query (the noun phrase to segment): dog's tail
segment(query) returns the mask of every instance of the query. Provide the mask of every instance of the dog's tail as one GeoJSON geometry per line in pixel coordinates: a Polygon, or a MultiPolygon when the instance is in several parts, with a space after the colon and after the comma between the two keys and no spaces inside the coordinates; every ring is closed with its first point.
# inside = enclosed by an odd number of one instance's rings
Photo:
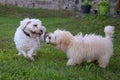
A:
{"type": "Polygon", "coordinates": [[[109,38],[112,38],[114,33],[114,26],[109,25],[104,28],[105,36],[109,38]]]}

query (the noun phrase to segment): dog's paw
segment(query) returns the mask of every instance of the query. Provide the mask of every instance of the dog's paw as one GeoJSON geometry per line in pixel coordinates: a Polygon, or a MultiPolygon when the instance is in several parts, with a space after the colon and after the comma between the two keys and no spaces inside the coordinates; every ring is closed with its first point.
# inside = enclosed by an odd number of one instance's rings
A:
{"type": "Polygon", "coordinates": [[[92,60],[87,60],[88,63],[92,62],[92,60]]]}
{"type": "Polygon", "coordinates": [[[31,54],[34,56],[37,54],[35,53],[31,54]]]}
{"type": "Polygon", "coordinates": [[[31,55],[27,55],[26,58],[30,60],[34,61],[34,59],[31,55]]]}
{"type": "Polygon", "coordinates": [[[100,64],[98,65],[102,68],[106,68],[107,66],[107,64],[100,64]]]}
{"type": "Polygon", "coordinates": [[[67,63],[67,66],[72,66],[76,65],[72,59],[69,59],[67,63]]]}
{"type": "Polygon", "coordinates": [[[22,53],[18,53],[17,56],[23,55],[22,54],[22,53]]]}

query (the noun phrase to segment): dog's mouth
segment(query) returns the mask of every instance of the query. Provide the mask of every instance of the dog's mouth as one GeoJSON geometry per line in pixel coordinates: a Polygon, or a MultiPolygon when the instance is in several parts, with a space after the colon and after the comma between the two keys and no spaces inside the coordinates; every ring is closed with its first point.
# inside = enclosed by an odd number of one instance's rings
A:
{"type": "Polygon", "coordinates": [[[43,34],[41,33],[39,33],[34,31],[30,31],[32,35],[38,35],[39,36],[43,34]]]}

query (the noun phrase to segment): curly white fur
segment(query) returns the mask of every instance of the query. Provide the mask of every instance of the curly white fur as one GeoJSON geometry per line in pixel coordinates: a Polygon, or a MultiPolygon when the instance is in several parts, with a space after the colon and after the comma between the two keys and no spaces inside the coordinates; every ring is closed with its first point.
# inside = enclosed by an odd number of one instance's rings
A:
{"type": "Polygon", "coordinates": [[[14,41],[16,45],[16,47],[19,53],[17,54],[19,55],[23,54],[23,56],[29,59],[33,60],[34,58],[31,56],[35,55],[40,46],[39,36],[43,34],[45,31],[45,27],[43,26],[42,25],[41,21],[37,19],[32,19],[26,18],[20,22],[20,25],[17,29],[15,33],[14,40],[14,41]]]}
{"type": "Polygon", "coordinates": [[[105,31],[105,35],[107,36],[103,37],[99,35],[91,34],[86,34],[84,37],[81,33],[75,36],[72,35],[69,31],[59,30],[54,31],[54,33],[50,33],[48,37],[46,38],[46,42],[52,44],[57,47],[57,48],[62,50],[65,51],[66,51],[67,56],[69,60],[68,60],[67,64],[68,66],[71,65],[79,64],[83,62],[84,61],[90,62],[91,61],[97,60],[100,66],[101,67],[105,68],[108,65],[110,57],[113,55],[113,49],[112,38],[114,31],[114,27],[112,26],[106,26],[104,30],[105,31]]]}

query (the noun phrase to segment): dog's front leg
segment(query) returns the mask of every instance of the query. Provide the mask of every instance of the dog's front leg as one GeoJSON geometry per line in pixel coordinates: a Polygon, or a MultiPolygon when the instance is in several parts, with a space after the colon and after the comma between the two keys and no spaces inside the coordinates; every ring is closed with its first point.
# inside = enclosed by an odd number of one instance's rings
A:
{"type": "Polygon", "coordinates": [[[82,61],[82,59],[72,58],[73,59],[69,59],[67,63],[67,66],[72,66],[78,64],[80,64],[82,61]]]}
{"type": "Polygon", "coordinates": [[[19,55],[23,54],[24,58],[25,57],[27,56],[25,51],[22,50],[22,51],[17,54],[19,55]]]}
{"type": "Polygon", "coordinates": [[[34,60],[34,58],[32,56],[34,52],[35,49],[33,48],[30,50],[29,50],[26,57],[28,58],[26,59],[34,60]]]}
{"type": "Polygon", "coordinates": [[[69,59],[67,63],[67,66],[71,66],[76,65],[76,60],[74,59],[69,59]]]}

